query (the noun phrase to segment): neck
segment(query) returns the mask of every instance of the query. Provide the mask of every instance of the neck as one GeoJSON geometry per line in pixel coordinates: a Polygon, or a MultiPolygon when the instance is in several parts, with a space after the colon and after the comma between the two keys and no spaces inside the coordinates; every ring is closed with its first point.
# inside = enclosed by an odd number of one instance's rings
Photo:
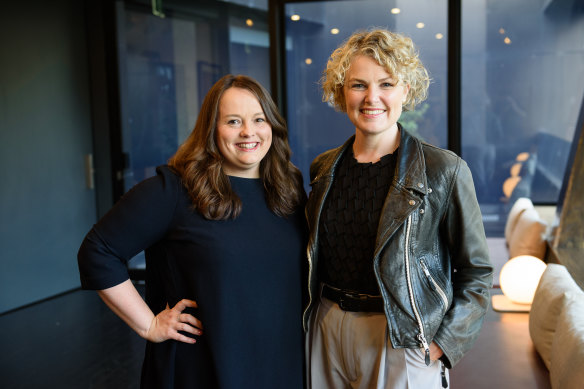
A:
{"type": "Polygon", "coordinates": [[[353,153],[356,160],[361,163],[374,163],[379,161],[384,155],[391,154],[399,147],[400,139],[400,133],[396,125],[395,130],[388,131],[380,134],[366,135],[359,131],[356,132],[355,140],[353,144],[353,153]]]}

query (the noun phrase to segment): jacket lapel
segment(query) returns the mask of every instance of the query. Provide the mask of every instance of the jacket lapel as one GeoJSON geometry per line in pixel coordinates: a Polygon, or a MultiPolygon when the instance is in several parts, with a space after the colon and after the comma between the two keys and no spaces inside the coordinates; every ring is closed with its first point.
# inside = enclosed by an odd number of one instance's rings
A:
{"type": "Polygon", "coordinates": [[[387,242],[399,227],[403,225],[408,216],[419,207],[421,202],[428,191],[427,179],[425,169],[425,162],[421,144],[419,140],[412,136],[400,126],[400,145],[398,149],[398,157],[394,179],[386,197],[380,218],[377,234],[375,256],[381,251],[387,242]]]}

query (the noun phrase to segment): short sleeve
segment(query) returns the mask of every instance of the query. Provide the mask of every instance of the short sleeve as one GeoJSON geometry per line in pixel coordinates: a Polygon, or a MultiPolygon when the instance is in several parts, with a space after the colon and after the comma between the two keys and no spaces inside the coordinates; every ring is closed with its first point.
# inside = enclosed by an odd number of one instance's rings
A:
{"type": "Polygon", "coordinates": [[[180,178],[167,167],[158,167],[157,175],[141,182],[124,195],[105,216],[96,223],[86,236],[82,243],[78,253],[78,263],[80,274],[81,284],[84,289],[102,290],[120,284],[129,278],[126,264],[129,259],[164,238],[169,228],[175,214],[178,195],[181,186],[180,178]]]}

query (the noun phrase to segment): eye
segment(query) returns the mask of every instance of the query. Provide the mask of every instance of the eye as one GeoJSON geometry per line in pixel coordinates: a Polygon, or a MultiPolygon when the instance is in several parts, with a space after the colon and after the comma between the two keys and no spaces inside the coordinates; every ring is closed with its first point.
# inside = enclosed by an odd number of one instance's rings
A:
{"type": "Polygon", "coordinates": [[[261,123],[266,122],[265,118],[261,117],[257,117],[255,121],[259,123],[261,123]]]}
{"type": "Polygon", "coordinates": [[[239,119],[230,119],[232,120],[228,120],[227,124],[232,125],[238,125],[240,123],[239,119]]]}
{"type": "Polygon", "coordinates": [[[396,85],[393,83],[387,82],[385,82],[381,84],[381,87],[386,88],[390,88],[396,85]]]}
{"type": "Polygon", "coordinates": [[[364,89],[365,87],[366,86],[362,83],[355,83],[351,85],[351,88],[354,89],[364,89]]]}

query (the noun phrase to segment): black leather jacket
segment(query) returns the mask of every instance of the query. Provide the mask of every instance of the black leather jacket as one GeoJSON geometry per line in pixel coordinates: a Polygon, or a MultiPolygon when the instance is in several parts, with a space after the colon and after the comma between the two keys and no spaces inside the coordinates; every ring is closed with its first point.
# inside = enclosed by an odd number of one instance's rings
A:
{"type": "MultiPolygon", "coordinates": [[[[482,219],[470,171],[465,162],[453,153],[422,142],[409,134],[400,126],[401,135],[395,174],[380,217],[374,254],[374,271],[384,302],[390,340],[394,348],[425,348],[428,356],[428,345],[434,340],[445,354],[442,359],[448,368],[453,367],[471,347],[478,335],[489,303],[489,290],[492,285],[493,269],[489,259],[482,219]]],[[[323,153],[314,160],[310,169],[311,191],[306,209],[306,215],[310,229],[308,248],[310,301],[304,315],[304,325],[307,330],[309,316],[318,299],[319,283],[317,278],[319,221],[324,201],[330,189],[340,157],[353,143],[354,136],[340,147],[323,153]]]]}

